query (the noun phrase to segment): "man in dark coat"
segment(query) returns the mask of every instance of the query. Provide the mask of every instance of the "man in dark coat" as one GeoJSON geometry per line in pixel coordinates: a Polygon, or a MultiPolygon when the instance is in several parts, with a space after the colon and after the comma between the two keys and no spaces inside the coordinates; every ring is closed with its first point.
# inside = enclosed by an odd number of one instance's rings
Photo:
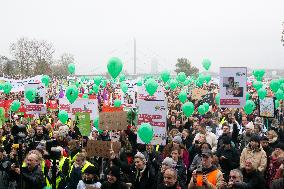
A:
{"type": "Polygon", "coordinates": [[[239,165],[239,159],[240,157],[237,151],[231,144],[231,139],[228,135],[227,137],[223,137],[223,145],[217,151],[217,157],[219,158],[219,162],[222,169],[222,171],[224,174],[224,178],[227,182],[228,180],[230,171],[238,167],[239,165]]]}

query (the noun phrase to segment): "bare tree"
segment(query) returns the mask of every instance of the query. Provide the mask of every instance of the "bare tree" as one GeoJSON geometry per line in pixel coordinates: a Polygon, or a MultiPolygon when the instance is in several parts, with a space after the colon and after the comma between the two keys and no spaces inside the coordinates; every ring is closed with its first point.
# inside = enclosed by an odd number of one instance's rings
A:
{"type": "Polygon", "coordinates": [[[53,55],[55,51],[52,44],[45,41],[32,40],[31,42],[32,44],[32,53],[33,61],[35,66],[34,69],[34,73],[35,75],[44,74],[51,74],[51,66],[53,62],[53,55]]]}
{"type": "Polygon", "coordinates": [[[68,71],[68,64],[73,63],[75,63],[75,60],[74,55],[73,55],[69,53],[63,53],[56,62],[56,64],[54,65],[52,65],[52,74],[56,76],[67,76],[69,74],[68,71]]]}

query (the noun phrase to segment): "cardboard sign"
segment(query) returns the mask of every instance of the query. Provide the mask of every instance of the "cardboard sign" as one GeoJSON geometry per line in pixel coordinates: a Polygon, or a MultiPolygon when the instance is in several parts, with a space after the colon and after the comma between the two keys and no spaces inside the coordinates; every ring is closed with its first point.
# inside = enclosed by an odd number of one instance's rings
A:
{"type": "Polygon", "coordinates": [[[94,140],[88,140],[86,149],[87,153],[88,158],[89,157],[98,156],[96,157],[110,158],[110,150],[113,149],[114,153],[117,154],[119,153],[121,147],[121,143],[119,142],[104,141],[94,140]]]}
{"type": "Polygon", "coordinates": [[[207,90],[196,88],[192,90],[192,99],[200,100],[203,98],[201,97],[207,94],[207,90]]]}
{"type": "Polygon", "coordinates": [[[99,116],[99,129],[104,130],[126,130],[128,125],[127,118],[127,112],[121,111],[117,112],[101,112],[99,116]]]}

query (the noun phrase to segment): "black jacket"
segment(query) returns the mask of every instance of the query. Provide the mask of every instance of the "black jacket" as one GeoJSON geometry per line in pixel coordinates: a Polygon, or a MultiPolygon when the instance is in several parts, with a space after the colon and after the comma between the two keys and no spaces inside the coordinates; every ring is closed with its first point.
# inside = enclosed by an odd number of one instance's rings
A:
{"type": "Polygon", "coordinates": [[[124,182],[118,181],[117,182],[112,184],[107,181],[103,183],[101,187],[101,189],[128,189],[128,187],[124,182]]]}
{"type": "Polygon", "coordinates": [[[177,172],[178,178],[179,183],[181,188],[184,189],[188,188],[187,187],[186,185],[187,177],[185,165],[183,164],[182,160],[179,160],[177,163],[176,167],[175,168],[177,172]]]}
{"type": "Polygon", "coordinates": [[[265,182],[265,180],[261,173],[254,171],[250,173],[248,173],[244,170],[242,170],[244,178],[244,182],[236,183],[232,186],[235,188],[240,189],[266,189],[265,182]]]}
{"type": "Polygon", "coordinates": [[[45,180],[41,169],[38,166],[33,169],[35,170],[29,171],[27,167],[23,167],[22,170],[23,187],[21,188],[26,189],[40,189],[44,188],[45,184],[45,180]]]}
{"type": "Polygon", "coordinates": [[[132,184],[133,188],[138,189],[154,189],[155,187],[156,180],[155,179],[156,175],[155,170],[152,165],[151,162],[147,162],[145,170],[142,173],[138,170],[136,169],[134,164],[130,166],[116,158],[116,159],[113,160],[113,162],[116,166],[120,167],[123,173],[128,175],[129,179],[132,184]]]}
{"type": "Polygon", "coordinates": [[[225,179],[228,180],[228,177],[231,170],[236,168],[239,167],[239,161],[240,157],[239,154],[236,149],[232,147],[229,149],[224,149],[224,147],[221,147],[221,148],[217,150],[217,156],[219,159],[219,163],[221,167],[222,171],[224,174],[225,179]],[[219,157],[223,156],[228,159],[222,159],[219,157]]]}

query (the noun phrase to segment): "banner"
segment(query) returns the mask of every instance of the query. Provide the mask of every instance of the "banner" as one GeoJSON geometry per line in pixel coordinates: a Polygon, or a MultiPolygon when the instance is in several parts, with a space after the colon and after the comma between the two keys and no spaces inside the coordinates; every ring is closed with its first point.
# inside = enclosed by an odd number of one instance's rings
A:
{"type": "Polygon", "coordinates": [[[76,120],[75,118],[78,127],[82,136],[89,136],[91,132],[90,115],[90,113],[86,113],[76,112],[76,120]]]}
{"type": "Polygon", "coordinates": [[[246,87],[247,79],[247,68],[245,67],[221,67],[220,70],[220,106],[223,108],[240,108],[244,107],[246,101],[246,97],[247,85],[246,87]]]}
{"type": "Polygon", "coordinates": [[[97,99],[77,99],[72,105],[67,99],[63,98],[61,99],[59,99],[59,110],[65,110],[68,114],[69,118],[73,119],[74,121],[75,117],[75,114],[78,112],[86,113],[90,113],[90,119],[93,120],[98,116],[98,103],[97,99]]]}
{"type": "Polygon", "coordinates": [[[29,102],[25,97],[26,113],[29,114],[44,114],[48,111],[47,110],[45,102],[46,104],[46,89],[44,84],[42,83],[29,83],[24,86],[25,90],[32,88],[36,89],[36,96],[34,100],[35,101],[29,102]]]}
{"type": "Polygon", "coordinates": [[[11,92],[20,92],[25,90],[25,85],[27,85],[29,83],[41,83],[41,77],[42,77],[41,75],[37,75],[37,76],[26,79],[20,80],[10,79],[2,77],[0,77],[0,83],[10,82],[12,86],[11,92]]]}
{"type": "Polygon", "coordinates": [[[58,109],[58,105],[57,100],[48,100],[48,102],[46,104],[48,109],[50,109],[54,110],[58,109]]]}
{"type": "Polygon", "coordinates": [[[258,102],[259,108],[259,115],[260,117],[273,118],[275,117],[275,106],[273,97],[267,97],[263,99],[264,100],[259,99],[259,104],[258,102]]]}
{"type": "MultiPolygon", "coordinates": [[[[149,96],[145,89],[145,87],[139,87],[138,98],[138,118],[137,127],[139,128],[142,123],[149,123],[152,125],[154,132],[154,136],[152,142],[151,140],[151,144],[155,145],[159,144],[160,145],[166,145],[166,135],[167,129],[166,131],[167,111],[167,102],[165,98],[165,95],[160,86],[159,85],[157,92],[153,95],[155,96],[149,96]]],[[[137,140],[138,143],[143,143],[139,137],[138,135],[137,140]]]]}

